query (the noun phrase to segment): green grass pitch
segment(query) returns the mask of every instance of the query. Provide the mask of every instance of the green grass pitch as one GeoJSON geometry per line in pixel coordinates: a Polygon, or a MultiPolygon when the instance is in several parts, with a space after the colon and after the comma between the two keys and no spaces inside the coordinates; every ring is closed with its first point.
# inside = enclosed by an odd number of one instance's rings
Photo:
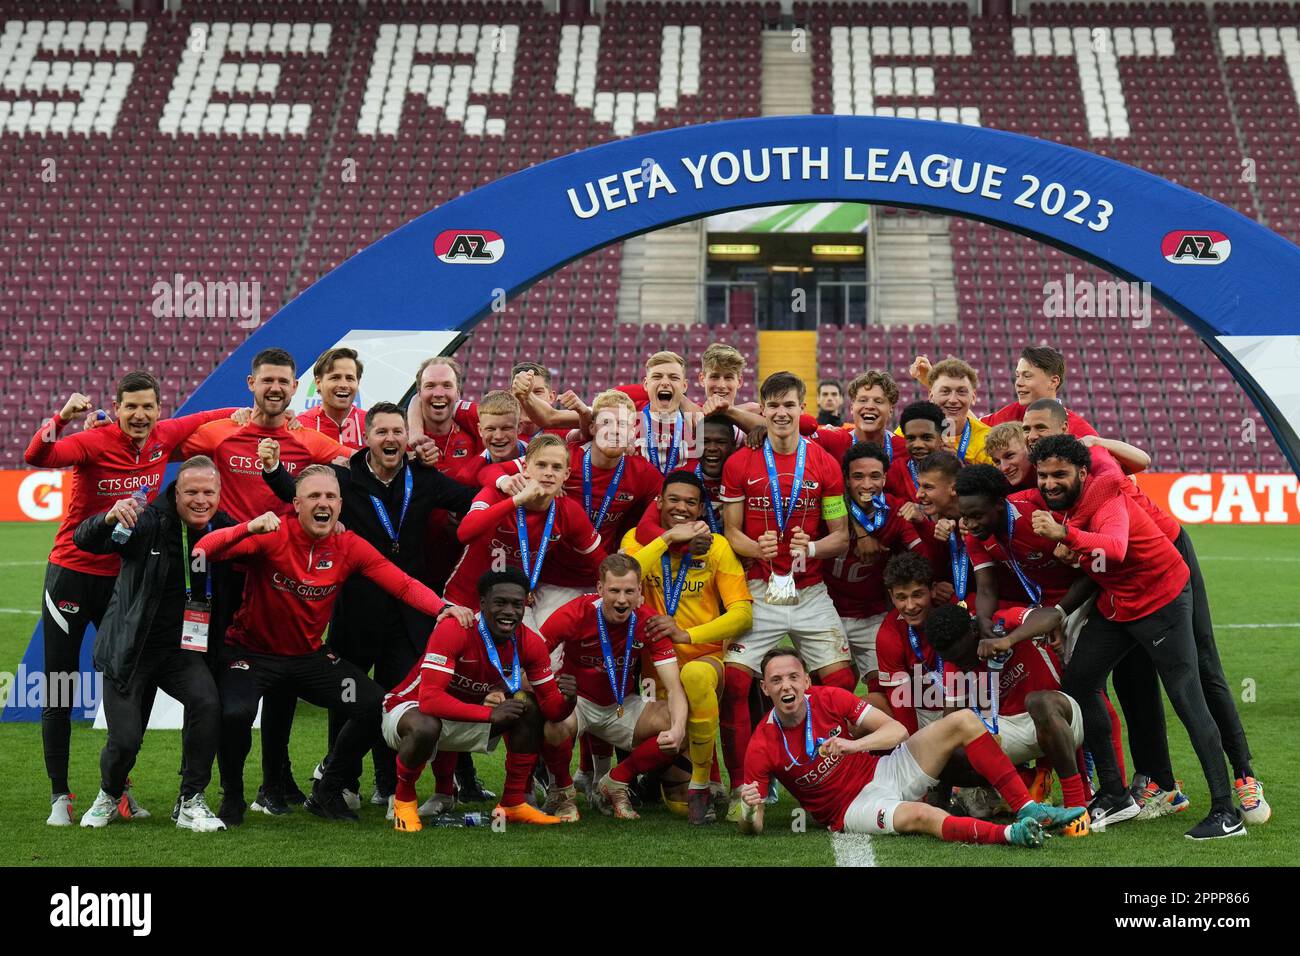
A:
{"type": "MultiPolygon", "coordinates": [[[[168,818],[178,782],[179,732],[150,731],[133,776],[139,801],[155,813],[151,819],[113,825],[101,831],[47,828],[48,792],[37,724],[0,724],[0,760],[6,785],[0,791],[0,866],[235,865],[520,865],[829,866],[837,863],[836,844],[827,832],[797,827],[788,795],[768,816],[768,832],[757,841],[741,837],[727,824],[696,831],[658,806],[649,810],[640,822],[626,823],[587,813],[576,827],[431,830],[415,835],[394,834],[379,807],[364,806],[360,827],[327,823],[301,811],[281,820],[250,813],[243,828],[202,836],[176,830],[168,818]]],[[[1196,845],[1181,836],[1207,809],[1207,791],[1186,737],[1172,712],[1168,714],[1174,765],[1194,806],[1186,813],[1148,823],[1130,823],[1080,841],[1054,840],[1038,853],[997,847],[954,846],[919,837],[875,838],[854,846],[857,861],[869,853],[876,865],[1061,865],[1198,866],[1289,865],[1300,859],[1300,822],[1296,810],[1300,785],[1295,766],[1300,717],[1300,528],[1222,528],[1192,529],[1209,588],[1222,658],[1230,684],[1239,690],[1239,706],[1275,818],[1244,838],[1196,845]]],[[[15,672],[40,607],[43,565],[55,530],[49,525],[0,523],[0,671],[15,672]]],[[[74,724],[71,775],[78,813],[88,807],[98,787],[98,756],[105,736],[87,723],[74,724]]],[[[325,737],[324,713],[301,703],[292,739],[292,758],[301,784],[321,754],[325,737]]],[[[499,789],[503,773],[500,753],[479,760],[480,771],[492,789],[499,789]]],[[[259,753],[256,738],[248,772],[249,792],[255,791],[259,753]]],[[[214,806],[220,800],[216,780],[207,792],[214,806]]],[[[427,774],[420,795],[432,786],[427,774]]]]}

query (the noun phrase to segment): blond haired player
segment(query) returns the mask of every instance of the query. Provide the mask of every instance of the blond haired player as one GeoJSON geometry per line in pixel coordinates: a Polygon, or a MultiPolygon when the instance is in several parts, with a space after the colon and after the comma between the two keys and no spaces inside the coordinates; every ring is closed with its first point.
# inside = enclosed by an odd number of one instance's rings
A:
{"type": "Polygon", "coordinates": [[[932,366],[926,356],[917,356],[909,369],[909,375],[930,389],[929,399],[943,409],[948,425],[945,441],[965,464],[979,463],[992,464],[985,451],[984,446],[989,427],[973,414],[971,410],[977,398],[979,382],[978,374],[972,366],[958,358],[950,356],[932,366]]]}
{"type": "Polygon", "coordinates": [[[651,619],[647,628],[651,636],[666,636],[674,645],[689,706],[687,732],[691,769],[686,811],[691,825],[705,824],[711,803],[726,803],[726,789],[711,786],[726,644],[747,632],[752,624],[752,600],[740,562],[723,534],[713,534],[702,517],[706,492],[700,479],[691,471],[678,471],[666,477],[658,503],[663,534],[644,546],[638,542],[636,529],[628,530],[622,548],[641,565],[646,603],[660,616],[651,619]]]}
{"type": "Polygon", "coordinates": [[[509,391],[495,390],[487,393],[477,404],[477,429],[482,447],[480,473],[488,466],[522,458],[527,449],[527,444],[519,438],[521,409],[519,401],[509,391]]]}

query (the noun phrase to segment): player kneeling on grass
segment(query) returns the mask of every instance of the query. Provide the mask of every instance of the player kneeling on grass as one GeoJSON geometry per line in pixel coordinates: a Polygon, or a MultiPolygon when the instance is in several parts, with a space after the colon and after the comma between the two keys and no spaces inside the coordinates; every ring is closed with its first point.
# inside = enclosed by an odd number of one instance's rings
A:
{"type": "Polygon", "coordinates": [[[394,804],[394,829],[406,832],[422,830],[415,787],[426,763],[439,751],[482,753],[494,751],[503,736],[507,745],[505,787],[497,813],[511,823],[558,824],[562,819],[540,812],[525,802],[525,792],[543,740],[543,722],[562,720],[572,711],[575,693],[573,677],[552,675],[548,651],[540,636],[522,624],[528,595],[528,578],[517,568],[485,572],[478,580],[480,612],[468,626],[447,617],[432,632],[424,655],[402,683],[384,697],[382,729],[386,744],[397,752],[397,786],[394,804]]]}
{"type": "MultiPolygon", "coordinates": [[[[1059,690],[1061,666],[1054,652],[1038,639],[1060,629],[1065,618],[1058,608],[1006,607],[995,615],[994,627],[1010,633],[981,641],[977,621],[961,606],[947,605],[935,608],[928,618],[927,639],[943,660],[945,692],[951,707],[972,707],[1012,763],[1018,766],[1037,758],[1048,757],[1060,776],[1065,807],[1085,809],[1088,801],[1076,758],[1084,739],[1082,711],[1074,700],[1059,690]]],[[[1063,830],[1066,837],[1088,836],[1088,818],[1086,812],[1063,830]]],[[[950,765],[943,779],[964,785],[969,781],[952,779],[955,768],[950,765]]]]}
{"type": "MultiPolygon", "coordinates": [[[[547,757],[560,758],[549,768],[557,785],[564,786],[574,734],[589,733],[631,754],[600,780],[597,788],[609,813],[620,819],[639,819],[631,804],[629,790],[636,776],[664,769],[674,761],[685,741],[688,705],[673,644],[663,631],[651,626],[654,616],[639,610],[642,604],[641,566],[630,555],[614,554],[601,561],[596,595],[586,595],[561,606],[542,628],[549,648],[565,647],[565,672],[576,677],[578,698],[573,715],[546,725],[547,757]],[[647,649],[669,698],[665,701],[638,696],[637,669],[643,648],[647,649]]],[[[572,821],[578,820],[572,783],[555,800],[557,815],[572,821]]]]}
{"type": "Polygon", "coordinates": [[[1063,809],[1033,802],[1014,767],[972,710],[955,711],[909,737],[903,725],[848,691],[833,686],[813,685],[800,656],[780,648],[769,651],[763,658],[761,687],[774,707],[750,738],[741,797],[747,807],[740,830],[757,835],[763,828],[763,801],[774,776],[817,821],[833,830],[860,833],[925,833],[946,841],[1041,847],[1046,827],[1066,826],[1085,812],[1077,808],[1063,809]],[[978,773],[993,784],[1018,817],[1007,826],[954,815],[919,801],[961,746],[978,773]]]}

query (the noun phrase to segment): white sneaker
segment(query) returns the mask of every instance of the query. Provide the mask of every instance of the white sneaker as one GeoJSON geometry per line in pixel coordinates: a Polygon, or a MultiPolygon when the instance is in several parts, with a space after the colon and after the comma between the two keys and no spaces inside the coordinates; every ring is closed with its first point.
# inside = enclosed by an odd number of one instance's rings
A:
{"type": "Polygon", "coordinates": [[[573,784],[576,790],[583,795],[589,805],[594,804],[595,800],[594,784],[593,775],[589,772],[580,770],[578,773],[573,775],[573,784]]]}
{"type": "Polygon", "coordinates": [[[361,799],[359,793],[348,789],[343,789],[342,794],[345,802],[348,808],[355,812],[359,810],[361,806],[361,799]]]}
{"type": "Polygon", "coordinates": [[[1245,821],[1253,825],[1266,823],[1271,816],[1271,807],[1264,798],[1262,784],[1256,779],[1252,777],[1247,777],[1234,780],[1236,793],[1240,802],[1242,816],[1245,821]]]}
{"type": "Polygon", "coordinates": [[[387,796],[386,803],[387,807],[385,817],[388,822],[393,822],[395,817],[395,794],[387,796]]]}
{"type": "Polygon", "coordinates": [[[182,801],[176,824],[178,828],[190,830],[194,832],[214,832],[227,829],[225,823],[208,807],[204,794],[200,792],[182,801]]]}
{"type": "Polygon", "coordinates": [[[139,804],[132,794],[130,780],[118,804],[119,813],[123,820],[140,819],[146,819],[151,816],[150,812],[139,804]]]}
{"type": "Polygon", "coordinates": [[[456,807],[456,799],[454,795],[447,795],[435,793],[418,807],[418,815],[423,818],[428,817],[435,817],[443,813],[449,812],[456,807]]]}
{"type": "Polygon", "coordinates": [[[730,823],[740,823],[743,816],[745,805],[741,797],[741,791],[738,786],[730,791],[726,816],[726,821],[730,823]]]}
{"type": "Polygon", "coordinates": [[[378,806],[391,806],[392,799],[391,796],[385,797],[376,786],[372,791],[370,799],[370,804],[378,806]]]}
{"type": "Polygon", "coordinates": [[[102,828],[119,819],[118,798],[114,798],[107,794],[101,788],[92,807],[82,816],[81,827],[102,828]]]}
{"type": "Polygon", "coordinates": [[[73,798],[71,794],[60,794],[52,799],[50,812],[47,821],[47,825],[61,827],[74,825],[76,821],[74,817],[72,804],[73,798]]]}
{"type": "Polygon", "coordinates": [[[320,781],[323,777],[323,763],[318,763],[315,767],[312,774],[313,780],[320,781]]]}

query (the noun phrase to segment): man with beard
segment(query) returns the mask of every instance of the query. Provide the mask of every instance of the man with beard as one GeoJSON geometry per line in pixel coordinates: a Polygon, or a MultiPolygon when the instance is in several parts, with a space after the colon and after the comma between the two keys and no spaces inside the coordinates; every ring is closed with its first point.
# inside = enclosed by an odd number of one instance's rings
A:
{"type": "Polygon", "coordinates": [[[1188,566],[1141,506],[1117,487],[1121,479],[1090,479],[1088,450],[1073,436],[1059,435],[1039,440],[1031,453],[1040,492],[1048,508],[1033,512],[1034,531],[1082,556],[1081,568],[1100,586],[1100,593],[1064,676],[1062,689],[1083,707],[1086,737],[1101,779],[1101,792],[1089,807],[1091,824],[1104,826],[1137,816],[1139,808],[1124,786],[1110,746],[1110,726],[1100,697],[1108,675],[1127,653],[1142,652],[1151,658],[1174,708],[1188,732],[1206,778],[1212,802],[1208,816],[1185,835],[1190,839],[1203,840],[1245,835],[1246,827],[1232,800],[1219,731],[1206,704],[1198,673],[1188,566]]]}
{"type": "Polygon", "coordinates": [[[818,410],[817,421],[819,425],[827,425],[837,427],[843,425],[843,415],[844,399],[840,384],[836,379],[824,379],[819,382],[818,389],[818,410]]]}
{"type": "Polygon", "coordinates": [[[364,412],[355,404],[364,367],[354,349],[341,347],[328,350],[318,358],[313,368],[314,386],[321,403],[299,415],[297,420],[306,428],[319,432],[354,450],[359,450],[365,446],[364,412]]]}
{"type": "MultiPolygon", "coordinates": [[[[1134,481],[1124,480],[1119,485],[1124,494],[1136,501],[1172,543],[1189,568],[1192,597],[1193,621],[1200,681],[1233,770],[1234,787],[1247,823],[1263,824],[1271,817],[1271,808],[1264,798],[1262,783],[1255,777],[1247,738],[1219,657],[1207,592],[1192,539],[1178,521],[1152,501],[1134,481]]],[[[1148,819],[1174,812],[1187,805],[1186,797],[1179,791],[1170,760],[1158,679],[1149,657],[1131,653],[1117,665],[1111,682],[1130,722],[1160,729],[1147,736],[1130,735],[1135,774],[1130,790],[1142,810],[1139,819],[1148,819]]],[[[1094,477],[1117,476],[1144,470],[1151,459],[1139,449],[1120,441],[1093,436],[1079,439],[1089,450],[1090,470],[1094,477]]],[[[1032,402],[1024,414],[1023,433],[1030,450],[1044,437],[1069,434],[1070,422],[1063,406],[1050,398],[1032,402]]]]}
{"type": "MultiPolygon", "coordinates": [[[[160,421],[160,388],[153,374],[133,370],[116,383],[112,424],[59,438],[67,423],[92,409],[90,397],[76,392],[33,436],[23,456],[28,464],[40,468],[71,467],[65,516],[60,523],[45,572],[42,617],[46,698],[42,707],[41,731],[46,770],[52,788],[48,826],[71,826],[74,822],[68,777],[71,733],[71,706],[63,697],[78,672],[82,642],[88,624],[101,625],[111,599],[121,562],[117,554],[90,554],[75,546],[74,532],[87,517],[105,512],[120,498],[142,490],[152,499],[158,492],[169,457],[196,429],[236,412],[230,408],[160,421]]],[[[145,816],[127,789],[123,796],[122,817],[145,816]]]]}
{"type": "MultiPolygon", "coordinates": [[[[650,629],[655,618],[642,607],[641,565],[625,554],[606,556],[599,566],[596,595],[584,595],[558,608],[542,628],[542,635],[552,653],[563,647],[564,673],[576,677],[578,695],[574,713],[562,721],[551,721],[546,728],[546,742],[556,749],[547,755],[562,755],[564,746],[571,747],[574,734],[590,733],[629,754],[596,783],[606,811],[618,819],[633,820],[640,818],[631,805],[630,790],[637,776],[657,772],[671,764],[685,741],[688,705],[679,674],[676,652],[665,628],[650,629]],[[639,693],[640,664],[643,649],[654,666],[656,683],[661,683],[667,692],[667,701],[639,693]]],[[[572,787],[568,787],[557,808],[556,815],[571,822],[579,819],[572,787]]],[[[567,759],[551,768],[553,781],[562,787],[568,770],[567,759]]]]}
{"type": "MultiPolygon", "coordinates": [[[[305,428],[290,429],[290,403],[298,385],[294,358],[284,349],[268,348],[255,355],[247,383],[255,401],[252,421],[241,427],[230,421],[215,421],[199,429],[182,447],[181,456],[206,455],[214,460],[221,476],[223,509],[237,521],[248,521],[266,512],[285,514],[290,509],[261,478],[262,462],[257,448],[266,438],[276,443],[280,463],[292,479],[310,465],[349,460],[353,450],[318,432],[305,428]]],[[[263,782],[253,808],[272,816],[290,813],[290,803],[301,803],[305,798],[294,781],[289,761],[288,747],[297,697],[271,694],[264,701],[262,717],[262,752],[263,782]]]]}
{"type": "Polygon", "coordinates": [[[362,758],[377,734],[384,690],[355,665],[338,657],[320,643],[342,584],[354,574],[364,575],[393,597],[429,616],[453,615],[464,624],[473,619],[468,609],[451,607],[429,589],[401,571],[355,533],[336,529],[341,505],[338,480],[330,466],[311,465],[299,476],[293,506],[296,515],[282,520],[270,511],[249,522],[208,534],[193,550],[203,561],[242,561],[247,567],[243,601],[227,633],[232,658],[221,668],[222,733],[219,754],[223,799],[219,815],[228,826],[243,822],[243,766],[251,745],[251,731],[259,697],[278,689],[327,708],[341,710],[347,717],[306,806],[311,812],[328,819],[357,821],[342,792],[347,782],[358,775],[362,758]]]}
{"type": "MultiPolygon", "coordinates": [[[[723,685],[723,657],[728,643],[748,631],[752,622],[752,603],[743,568],[723,535],[711,532],[701,519],[706,495],[702,482],[691,471],[676,471],[667,477],[657,503],[660,534],[643,545],[638,539],[645,525],[627,533],[622,547],[641,566],[647,606],[658,615],[648,621],[651,636],[665,635],[674,645],[689,708],[687,727],[691,772],[686,801],[688,821],[695,826],[705,824],[710,804],[725,813],[727,795],[715,773],[714,752],[719,723],[719,692],[723,685]]],[[[724,753],[733,787],[740,786],[744,756],[724,745],[724,753]]],[[[734,732],[728,727],[724,739],[734,740],[734,732]]]]}
{"type": "Polygon", "coordinates": [[[523,624],[529,580],[518,568],[481,574],[476,584],[480,612],[468,620],[444,619],[429,636],[424,656],[402,682],[384,697],[382,726],[385,740],[397,753],[397,787],[394,822],[397,831],[412,832],[422,829],[415,786],[427,761],[437,752],[487,753],[495,749],[502,737],[506,738],[506,781],[499,813],[507,823],[556,825],[564,821],[534,809],[524,800],[529,778],[543,741],[543,722],[564,720],[573,709],[576,683],[572,675],[553,676],[546,647],[540,635],[523,624]]]}
{"type": "MultiPolygon", "coordinates": [[[[431,510],[441,507],[462,515],[472,502],[476,490],[460,484],[418,461],[406,462],[407,437],[405,412],[393,403],[380,402],[365,414],[366,447],[352,456],[347,467],[333,466],[342,493],[341,521],[409,576],[422,580],[426,572],[423,535],[431,510]]],[[[395,685],[416,661],[435,623],[432,618],[395,599],[364,577],[353,577],[343,585],[329,629],[329,650],[369,673],[373,667],[375,681],[386,688],[395,685]]],[[[374,749],[376,788],[372,803],[390,803],[396,784],[393,754],[377,736],[374,749]]],[[[263,443],[263,476],[283,501],[291,502],[295,495],[294,483],[279,463],[274,446],[263,443]]],[[[328,744],[331,749],[344,722],[341,713],[333,710],[329,712],[328,744]]],[[[353,810],[359,806],[358,780],[350,780],[343,792],[353,810]]]]}

